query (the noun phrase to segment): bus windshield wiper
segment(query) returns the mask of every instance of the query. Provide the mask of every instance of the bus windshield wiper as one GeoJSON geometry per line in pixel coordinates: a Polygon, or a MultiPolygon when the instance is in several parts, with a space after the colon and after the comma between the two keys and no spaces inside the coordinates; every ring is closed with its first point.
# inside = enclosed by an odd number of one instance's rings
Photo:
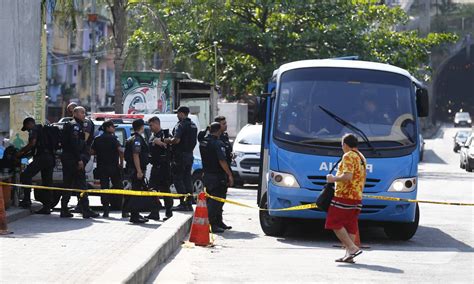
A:
{"type": "Polygon", "coordinates": [[[332,118],[342,125],[358,133],[364,141],[373,152],[376,152],[376,148],[371,144],[367,136],[362,130],[340,117],[323,107],[324,106],[319,105],[319,108],[322,110],[332,118]]]}

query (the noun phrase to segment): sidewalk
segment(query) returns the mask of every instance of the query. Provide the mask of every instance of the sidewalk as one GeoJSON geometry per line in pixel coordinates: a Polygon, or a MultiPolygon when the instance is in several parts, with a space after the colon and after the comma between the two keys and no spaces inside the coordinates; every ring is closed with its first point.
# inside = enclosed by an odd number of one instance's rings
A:
{"type": "Polygon", "coordinates": [[[141,282],[141,279],[147,279],[157,263],[161,262],[177,249],[189,231],[192,215],[187,213],[174,212],[174,216],[166,222],[151,221],[143,225],[133,225],[126,219],[121,219],[120,212],[112,212],[111,218],[83,219],[77,213],[73,219],[65,219],[59,218],[59,212],[54,212],[51,216],[32,215],[8,224],[8,229],[15,233],[4,237],[0,237],[0,279],[6,283],[18,282],[29,283],[35,282],[76,283],[89,283],[95,281],[114,283],[123,282],[141,282]]]}

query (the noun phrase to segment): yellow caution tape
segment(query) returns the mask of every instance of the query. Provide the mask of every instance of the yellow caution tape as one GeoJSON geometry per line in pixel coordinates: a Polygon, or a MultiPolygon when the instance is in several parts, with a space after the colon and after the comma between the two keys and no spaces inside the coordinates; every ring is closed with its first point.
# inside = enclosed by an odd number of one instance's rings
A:
{"type": "Polygon", "coordinates": [[[403,198],[391,197],[381,196],[367,195],[363,195],[363,197],[368,198],[381,200],[392,201],[397,201],[413,203],[422,203],[433,204],[444,205],[465,206],[474,206],[474,203],[453,202],[435,201],[422,200],[412,199],[403,198]]]}
{"type": "Polygon", "coordinates": [[[214,196],[213,196],[209,194],[205,191],[206,197],[210,198],[223,203],[227,203],[243,207],[260,210],[263,211],[294,211],[312,209],[317,207],[316,203],[301,205],[286,208],[270,209],[260,208],[256,206],[253,206],[235,201],[214,196]]]}
{"type": "Polygon", "coordinates": [[[42,186],[36,185],[29,185],[0,182],[0,185],[6,185],[25,188],[30,188],[48,190],[53,190],[64,191],[75,192],[83,194],[87,193],[106,194],[122,195],[137,196],[148,196],[165,197],[182,198],[180,197],[188,198],[194,195],[190,194],[179,194],[162,192],[148,191],[125,190],[123,189],[101,189],[103,190],[91,189],[86,190],[78,189],[73,189],[57,187],[42,186]]]}
{"type": "MultiPolygon", "coordinates": [[[[90,193],[101,194],[108,194],[121,195],[136,196],[165,197],[180,198],[184,197],[186,199],[196,195],[190,194],[168,193],[164,192],[146,191],[115,189],[103,189],[99,190],[95,189],[89,189],[85,190],[56,187],[33,185],[16,184],[14,183],[0,182],[0,185],[6,185],[25,188],[30,188],[48,190],[53,190],[75,192],[82,194],[90,193]]],[[[286,208],[270,209],[261,208],[235,201],[214,196],[204,191],[207,197],[223,203],[227,203],[243,207],[265,211],[294,211],[312,209],[317,208],[316,203],[305,204],[286,208]]],[[[363,197],[366,198],[390,201],[394,201],[414,203],[422,203],[442,205],[467,206],[474,206],[474,203],[455,202],[433,201],[412,199],[392,197],[369,195],[364,194],[363,197]]]]}

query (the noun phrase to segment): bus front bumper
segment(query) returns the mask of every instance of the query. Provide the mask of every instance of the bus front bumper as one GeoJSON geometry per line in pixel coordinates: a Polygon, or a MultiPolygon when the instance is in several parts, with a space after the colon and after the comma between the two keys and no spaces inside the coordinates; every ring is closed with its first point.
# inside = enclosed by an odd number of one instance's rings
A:
{"type": "MultiPolygon", "coordinates": [[[[378,222],[414,222],[416,205],[417,204],[413,203],[381,200],[365,198],[362,200],[363,208],[359,216],[359,220],[373,221],[378,222]]],[[[268,191],[269,203],[269,209],[286,208],[315,202],[320,193],[319,191],[309,190],[305,188],[291,188],[279,187],[269,183],[268,191]]],[[[305,209],[307,210],[289,211],[270,211],[270,216],[290,218],[319,219],[326,219],[326,213],[317,209],[305,209]]],[[[416,191],[403,193],[382,192],[370,195],[405,198],[416,198],[416,191]]]]}

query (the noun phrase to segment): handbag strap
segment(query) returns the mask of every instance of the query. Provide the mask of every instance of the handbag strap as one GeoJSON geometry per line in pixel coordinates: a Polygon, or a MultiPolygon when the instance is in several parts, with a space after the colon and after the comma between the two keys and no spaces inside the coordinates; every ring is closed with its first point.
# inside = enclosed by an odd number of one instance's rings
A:
{"type": "Polygon", "coordinates": [[[352,151],[354,152],[358,155],[361,161],[365,168],[365,162],[361,155],[360,155],[358,151],[352,151]]]}
{"type": "Polygon", "coordinates": [[[342,160],[342,156],[333,166],[330,171],[329,174],[332,174],[334,170],[337,166],[342,160]]]}

